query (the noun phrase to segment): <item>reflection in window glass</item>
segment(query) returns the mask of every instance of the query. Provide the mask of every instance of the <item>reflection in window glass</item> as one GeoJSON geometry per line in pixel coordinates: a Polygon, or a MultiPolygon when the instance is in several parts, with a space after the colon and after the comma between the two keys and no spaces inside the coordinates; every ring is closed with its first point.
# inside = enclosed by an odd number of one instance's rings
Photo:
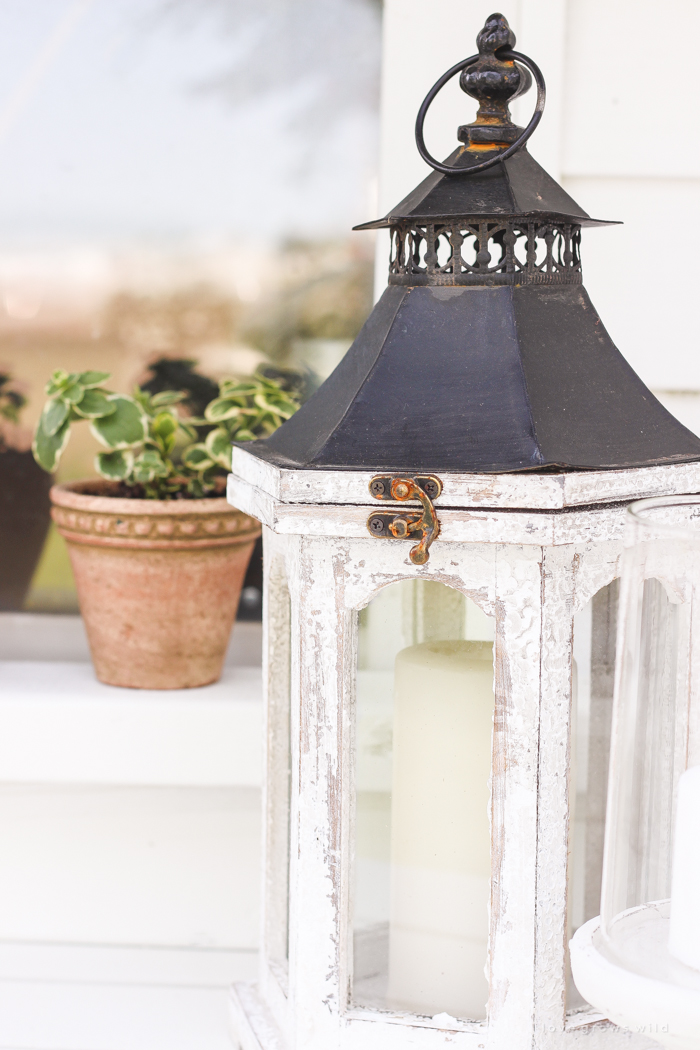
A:
{"type": "Polygon", "coordinates": [[[356,747],[356,839],[353,925],[354,955],[354,1003],[432,1015],[443,1011],[462,1018],[484,1019],[489,988],[486,976],[490,874],[489,788],[494,701],[492,623],[469,599],[439,583],[407,580],[383,590],[360,615],[356,747]]]}
{"type": "MultiPolygon", "coordinates": [[[[77,613],[78,602],[65,543],[50,526],[46,479],[34,465],[29,448],[52,370],[109,372],[108,388],[125,393],[152,377],[152,364],[193,362],[201,380],[248,376],[258,367],[302,369],[306,394],[334,368],[358,332],[372,306],[373,233],[348,233],[367,208],[367,185],[374,169],[381,5],[328,0],[321,21],[302,3],[293,17],[259,20],[257,6],[204,0],[122,0],[118,3],[5,0],[0,6],[0,161],[4,188],[0,201],[0,549],[0,611],[77,613]],[[255,163],[275,141],[280,156],[275,166],[255,163]],[[2,413],[9,396],[25,400],[14,420],[2,413]],[[265,61],[276,52],[290,56],[284,63],[265,61]]],[[[57,470],[59,483],[95,477],[94,457],[101,447],[85,425],[76,427],[57,470]]],[[[241,600],[245,619],[260,618],[259,558],[254,556],[241,600]]],[[[175,377],[174,389],[192,388],[175,377]]]]}
{"type": "MultiPolygon", "coordinates": [[[[570,846],[568,904],[569,939],[580,926],[600,913],[600,900],[614,678],[619,584],[617,580],[600,590],[574,619],[574,659],[570,785],[570,846]]],[[[581,1009],[587,1006],[575,987],[568,970],[567,1009],[581,1009]]]]}

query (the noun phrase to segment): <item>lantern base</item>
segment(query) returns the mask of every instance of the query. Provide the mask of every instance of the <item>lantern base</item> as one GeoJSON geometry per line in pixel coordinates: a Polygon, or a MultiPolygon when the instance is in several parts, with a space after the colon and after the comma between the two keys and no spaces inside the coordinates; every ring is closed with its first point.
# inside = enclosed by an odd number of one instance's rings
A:
{"type": "Polygon", "coordinates": [[[572,969],[575,983],[580,993],[589,1003],[615,1023],[629,1031],[638,1033],[674,1050],[698,1050],[700,1046],[700,973],[677,961],[668,951],[669,913],[670,901],[648,903],[622,913],[614,922],[613,931],[614,945],[602,935],[600,917],[591,920],[577,930],[570,944],[572,969]]]}
{"type": "Polygon", "coordinates": [[[249,982],[237,982],[231,986],[229,994],[229,1013],[233,1046],[238,1050],[284,1050],[285,1044],[278,1028],[258,993],[257,985],[249,982]]]}

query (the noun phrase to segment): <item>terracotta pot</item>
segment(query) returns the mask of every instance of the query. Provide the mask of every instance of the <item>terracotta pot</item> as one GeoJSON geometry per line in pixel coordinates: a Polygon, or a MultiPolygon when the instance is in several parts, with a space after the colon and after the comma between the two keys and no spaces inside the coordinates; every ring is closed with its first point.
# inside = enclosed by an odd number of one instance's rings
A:
{"type": "Polygon", "coordinates": [[[136,688],[165,689],[203,686],[219,679],[248,561],[261,528],[255,520],[230,506],[224,498],[164,501],[121,498],[108,495],[116,485],[100,480],[56,485],[51,490],[52,516],[68,547],[96,674],[106,684],[136,688]]]}

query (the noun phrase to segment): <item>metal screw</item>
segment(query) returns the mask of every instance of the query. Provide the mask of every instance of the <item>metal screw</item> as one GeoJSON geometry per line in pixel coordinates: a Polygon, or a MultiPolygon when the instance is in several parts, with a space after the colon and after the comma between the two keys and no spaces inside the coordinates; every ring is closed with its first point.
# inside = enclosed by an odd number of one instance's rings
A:
{"type": "Polygon", "coordinates": [[[384,530],[384,520],[380,517],[372,517],[369,522],[369,527],[372,532],[376,534],[381,534],[384,530]]]}
{"type": "Polygon", "coordinates": [[[432,479],[428,479],[423,485],[423,489],[426,495],[430,498],[435,498],[438,494],[438,486],[436,482],[432,479]]]}
{"type": "Polygon", "coordinates": [[[384,482],[378,479],[376,479],[371,482],[370,487],[370,491],[373,496],[378,497],[385,493],[385,486],[384,482]]]}

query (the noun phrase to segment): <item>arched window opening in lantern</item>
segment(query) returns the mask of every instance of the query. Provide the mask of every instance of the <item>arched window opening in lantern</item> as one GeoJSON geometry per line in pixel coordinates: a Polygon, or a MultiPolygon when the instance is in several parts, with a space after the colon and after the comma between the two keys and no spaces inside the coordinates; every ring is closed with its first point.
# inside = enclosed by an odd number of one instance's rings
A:
{"type": "MultiPolygon", "coordinates": [[[[615,580],[598,591],[574,618],[570,755],[569,820],[569,865],[567,895],[568,941],[577,929],[600,912],[600,902],[611,730],[619,591],[619,581],[615,580]]],[[[567,1012],[589,1008],[574,985],[569,965],[567,972],[567,1012]]]]}
{"type": "Polygon", "coordinates": [[[432,1016],[442,1013],[477,1021],[486,1017],[488,920],[491,867],[489,799],[494,702],[493,679],[494,622],[467,596],[436,581],[406,580],[383,589],[359,615],[355,788],[355,842],[353,912],[353,1003],[432,1016]]]}
{"type": "Polygon", "coordinates": [[[617,836],[608,860],[601,914],[608,936],[617,916],[649,901],[668,900],[671,894],[672,835],[679,778],[688,764],[688,660],[690,653],[688,633],[692,628],[689,605],[680,601],[680,595],[659,579],[647,577],[641,567],[636,580],[628,589],[628,602],[635,601],[639,642],[634,661],[625,678],[627,693],[620,702],[619,718],[624,721],[629,740],[634,741],[634,755],[620,766],[621,774],[615,783],[617,836]]]}

